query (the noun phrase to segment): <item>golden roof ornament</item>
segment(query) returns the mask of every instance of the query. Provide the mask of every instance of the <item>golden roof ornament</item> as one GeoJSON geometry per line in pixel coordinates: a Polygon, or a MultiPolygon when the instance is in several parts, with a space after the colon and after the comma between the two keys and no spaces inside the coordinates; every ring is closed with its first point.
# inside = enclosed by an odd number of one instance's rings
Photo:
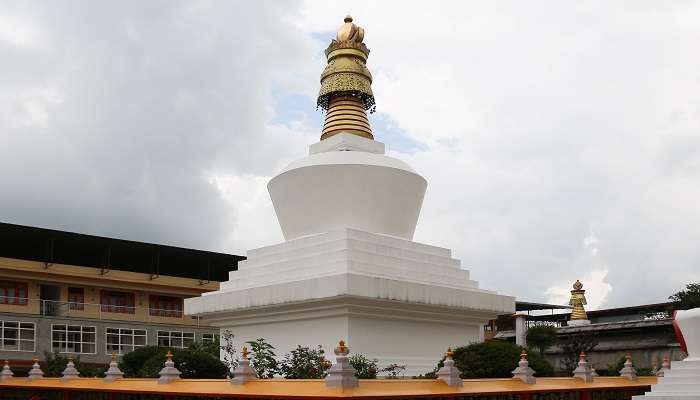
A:
{"type": "Polygon", "coordinates": [[[339,28],[335,38],[325,51],[328,63],[321,76],[320,80],[321,86],[317,101],[317,106],[326,111],[326,117],[322,133],[321,140],[325,139],[341,132],[346,132],[370,139],[373,138],[366,111],[375,112],[375,101],[371,88],[372,76],[366,66],[369,50],[363,42],[364,36],[364,29],[354,24],[352,17],[348,15],[344,20],[344,24],[339,28]]]}
{"type": "Polygon", "coordinates": [[[569,304],[574,307],[571,314],[570,320],[588,320],[587,315],[583,306],[587,304],[585,296],[585,290],[583,290],[583,284],[577,279],[573,285],[573,289],[575,289],[571,291],[571,296],[569,304]]]}

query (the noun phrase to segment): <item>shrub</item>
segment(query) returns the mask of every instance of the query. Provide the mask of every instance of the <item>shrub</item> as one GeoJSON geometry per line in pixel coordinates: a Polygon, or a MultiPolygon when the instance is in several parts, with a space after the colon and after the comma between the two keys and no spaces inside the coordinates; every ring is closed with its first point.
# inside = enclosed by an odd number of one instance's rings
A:
{"type": "Polygon", "coordinates": [[[229,330],[225,330],[221,332],[221,337],[219,347],[222,362],[226,365],[228,369],[227,374],[228,378],[233,376],[233,372],[236,368],[238,364],[238,357],[236,349],[233,344],[235,335],[229,330]]]}
{"type": "MultiPolygon", "coordinates": [[[[490,341],[491,342],[477,343],[455,349],[453,357],[456,367],[460,370],[462,378],[503,378],[512,377],[512,370],[516,368],[523,348],[510,342],[490,341]]],[[[536,353],[528,354],[529,366],[534,369],[537,377],[552,376],[554,372],[552,366],[536,353]]],[[[438,368],[443,366],[444,359],[438,364],[438,368]]]]}
{"type": "MultiPolygon", "coordinates": [[[[45,352],[45,366],[43,369],[46,377],[61,377],[64,369],[66,368],[68,360],[67,356],[56,353],[45,352]]],[[[89,377],[102,376],[106,368],[80,364],[81,363],[78,357],[73,360],[76,369],[79,371],[81,377],[89,377]]]]}
{"type": "Polygon", "coordinates": [[[228,370],[227,366],[214,355],[211,348],[197,344],[185,349],[173,349],[164,347],[150,346],[142,347],[124,355],[120,367],[127,377],[157,377],[165,362],[167,352],[172,350],[175,367],[182,372],[182,378],[222,378],[226,376],[228,370]]]}
{"type": "MultiPolygon", "coordinates": [[[[612,364],[608,364],[607,376],[619,376],[620,372],[619,371],[623,368],[626,361],[626,357],[622,355],[616,362],[612,364]]],[[[654,374],[652,368],[637,368],[634,363],[634,360],[632,360],[633,367],[636,369],[637,375],[642,376],[653,376],[654,374]]]]}
{"type": "Polygon", "coordinates": [[[257,377],[261,379],[268,378],[272,378],[279,373],[279,366],[274,351],[274,347],[262,338],[259,338],[254,341],[245,342],[251,347],[251,361],[254,369],[255,369],[257,377]]]}
{"type": "Polygon", "coordinates": [[[403,375],[406,369],[406,365],[402,365],[394,363],[395,364],[391,364],[384,368],[379,371],[381,373],[386,373],[386,378],[389,379],[398,379],[399,375],[403,375]]]}
{"type": "Polygon", "coordinates": [[[580,353],[583,352],[587,354],[592,352],[598,343],[597,335],[594,333],[587,332],[570,335],[562,339],[560,339],[563,357],[563,361],[562,362],[565,370],[569,372],[573,371],[577,366],[579,359],[580,353]]]}
{"type": "Polygon", "coordinates": [[[145,365],[146,361],[158,355],[163,361],[168,350],[167,348],[155,346],[143,346],[145,347],[140,347],[124,355],[121,362],[119,363],[119,367],[123,372],[125,377],[144,377],[139,374],[139,372],[145,365]]]}
{"type": "Polygon", "coordinates": [[[327,371],[331,365],[329,361],[325,358],[323,350],[319,344],[316,349],[312,349],[298,345],[297,348],[286,354],[280,365],[280,371],[285,378],[290,379],[318,379],[323,378],[327,375],[327,371]]]}
{"type": "Polygon", "coordinates": [[[348,360],[350,365],[356,370],[355,376],[360,379],[374,379],[377,377],[378,369],[378,359],[369,359],[365,356],[361,354],[353,354],[348,360]]]}

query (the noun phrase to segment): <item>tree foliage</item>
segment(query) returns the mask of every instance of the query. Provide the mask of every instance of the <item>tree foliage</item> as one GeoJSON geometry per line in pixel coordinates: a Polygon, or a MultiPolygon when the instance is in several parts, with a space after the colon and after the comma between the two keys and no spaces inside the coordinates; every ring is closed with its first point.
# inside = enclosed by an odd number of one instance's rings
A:
{"type": "Polygon", "coordinates": [[[365,356],[361,354],[357,353],[349,357],[348,361],[351,366],[356,370],[355,376],[360,379],[375,379],[379,370],[378,367],[378,359],[369,359],[365,356]]]}
{"type": "Polygon", "coordinates": [[[546,349],[554,345],[557,340],[557,328],[550,325],[537,325],[529,328],[527,332],[526,341],[529,347],[537,350],[542,358],[543,357],[546,349]]]}
{"type": "Polygon", "coordinates": [[[685,310],[700,307],[700,283],[690,283],[686,285],[685,290],[682,290],[668,297],[672,302],[671,309],[678,310],[685,310]]]}
{"type": "MultiPolygon", "coordinates": [[[[462,378],[505,378],[512,377],[512,371],[517,367],[523,348],[510,342],[494,341],[476,343],[460,347],[454,350],[453,358],[462,378]]],[[[552,376],[554,371],[551,365],[536,353],[528,354],[529,366],[535,370],[536,376],[552,376]]],[[[438,365],[438,369],[444,365],[444,359],[438,365]]]]}
{"type": "Polygon", "coordinates": [[[332,364],[325,358],[324,351],[320,345],[313,349],[299,345],[297,348],[286,354],[280,365],[280,371],[285,378],[290,379],[318,379],[323,378],[327,375],[327,371],[332,364]]]}

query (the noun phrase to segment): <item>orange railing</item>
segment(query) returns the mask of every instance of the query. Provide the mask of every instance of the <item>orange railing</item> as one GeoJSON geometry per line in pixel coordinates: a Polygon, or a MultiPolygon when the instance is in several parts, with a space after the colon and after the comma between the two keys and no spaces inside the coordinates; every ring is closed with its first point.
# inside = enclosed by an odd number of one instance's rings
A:
{"type": "Polygon", "coordinates": [[[354,398],[361,399],[410,399],[527,400],[629,400],[634,395],[644,394],[656,381],[657,377],[641,377],[634,381],[619,377],[597,377],[590,384],[574,378],[539,378],[535,384],[527,384],[517,379],[466,379],[462,387],[450,387],[438,380],[409,379],[388,379],[360,380],[359,387],[348,389],[326,387],[323,380],[268,379],[251,381],[241,385],[234,385],[224,379],[182,379],[166,384],[158,384],[156,379],[127,378],[108,383],[98,378],[79,378],[63,382],[60,378],[41,378],[30,381],[25,376],[0,380],[0,399],[28,399],[35,395],[42,399],[79,400],[85,399],[98,400],[173,400],[219,398],[258,399],[299,399],[303,398],[324,399],[354,398]]]}

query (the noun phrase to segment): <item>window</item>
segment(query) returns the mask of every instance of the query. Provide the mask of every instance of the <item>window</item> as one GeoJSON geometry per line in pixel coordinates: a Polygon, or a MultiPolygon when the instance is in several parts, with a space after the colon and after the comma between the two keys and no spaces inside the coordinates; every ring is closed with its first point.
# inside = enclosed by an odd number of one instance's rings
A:
{"type": "Polygon", "coordinates": [[[214,333],[203,333],[202,336],[202,341],[203,343],[212,342],[216,342],[220,340],[220,334],[214,333]]]}
{"type": "Polygon", "coordinates": [[[135,312],[135,303],[134,294],[132,293],[113,291],[101,290],[101,308],[102,312],[108,312],[134,314],[135,312]]]}
{"type": "Polygon", "coordinates": [[[54,324],[52,327],[52,351],[60,353],[92,354],[96,354],[96,326],[90,326],[54,324]]]}
{"type": "Polygon", "coordinates": [[[72,310],[84,310],[84,288],[70,287],[68,289],[68,296],[69,308],[72,310]]]}
{"type": "Polygon", "coordinates": [[[0,350],[7,351],[18,351],[35,352],[35,324],[30,322],[6,321],[0,320],[0,350]]]}
{"type": "Polygon", "coordinates": [[[157,331],[158,342],[158,346],[164,347],[185,348],[189,346],[194,343],[194,332],[168,331],[157,331]]]}
{"type": "Polygon", "coordinates": [[[146,335],[146,330],[122,328],[106,328],[106,354],[111,354],[115,352],[119,354],[124,354],[134,350],[136,348],[146,346],[147,342],[146,335]]]}
{"type": "Polygon", "coordinates": [[[0,281],[0,304],[17,305],[27,305],[28,289],[27,291],[28,286],[27,283],[22,282],[6,281],[0,281]]]}
{"type": "Polygon", "coordinates": [[[171,317],[181,318],[183,314],[183,299],[178,297],[151,295],[150,298],[149,314],[152,316],[171,317]]]}

